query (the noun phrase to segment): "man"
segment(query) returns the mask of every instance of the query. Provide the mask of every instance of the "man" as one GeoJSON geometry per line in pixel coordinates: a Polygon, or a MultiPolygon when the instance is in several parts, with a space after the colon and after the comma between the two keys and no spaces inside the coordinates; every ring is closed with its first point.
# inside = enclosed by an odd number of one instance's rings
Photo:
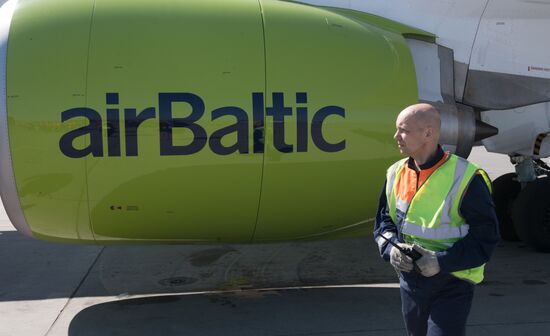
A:
{"type": "Polygon", "coordinates": [[[394,137],[402,154],[410,157],[394,163],[388,170],[377,213],[374,232],[381,256],[392,264],[399,273],[403,315],[408,335],[464,335],[467,318],[470,310],[475,285],[483,280],[484,265],[490,258],[499,239],[498,224],[491,196],[491,183],[486,173],[475,165],[455,155],[443,151],[439,143],[441,121],[438,110],[428,104],[417,104],[408,107],[399,114],[396,123],[397,130],[394,137]],[[415,262],[378,235],[383,236],[404,248],[413,248],[423,256],[415,262]]]}

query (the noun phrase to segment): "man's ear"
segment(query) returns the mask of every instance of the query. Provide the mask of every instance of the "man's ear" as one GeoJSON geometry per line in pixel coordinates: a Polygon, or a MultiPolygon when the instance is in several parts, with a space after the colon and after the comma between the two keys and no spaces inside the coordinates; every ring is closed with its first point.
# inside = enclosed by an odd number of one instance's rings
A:
{"type": "Polygon", "coordinates": [[[433,137],[433,135],[434,133],[432,128],[431,127],[427,127],[425,130],[425,136],[427,137],[431,137],[429,138],[433,137]]]}

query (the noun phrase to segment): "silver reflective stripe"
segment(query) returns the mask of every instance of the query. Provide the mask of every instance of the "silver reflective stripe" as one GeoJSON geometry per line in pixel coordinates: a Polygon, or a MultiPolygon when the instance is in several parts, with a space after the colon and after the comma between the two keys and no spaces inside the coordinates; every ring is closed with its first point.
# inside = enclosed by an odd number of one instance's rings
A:
{"type": "Polygon", "coordinates": [[[407,202],[401,199],[396,197],[396,208],[404,213],[406,213],[409,207],[410,203],[407,202]]]}
{"type": "Polygon", "coordinates": [[[387,192],[386,193],[388,204],[391,197],[391,195],[393,191],[393,185],[395,180],[397,167],[400,165],[393,165],[390,172],[389,179],[387,182],[387,191],[389,190],[389,192],[387,192]]]}
{"type": "Polygon", "coordinates": [[[457,196],[457,193],[469,163],[465,160],[459,157],[457,157],[453,183],[450,190],[445,199],[444,207],[442,212],[441,219],[441,226],[451,224],[451,210],[454,198],[457,196]]]}
{"type": "Polygon", "coordinates": [[[469,224],[464,224],[459,227],[452,227],[448,225],[443,224],[436,228],[425,228],[410,222],[404,222],[402,226],[401,232],[404,234],[413,235],[425,239],[437,240],[448,239],[457,239],[464,238],[468,234],[469,230],[469,224]]]}

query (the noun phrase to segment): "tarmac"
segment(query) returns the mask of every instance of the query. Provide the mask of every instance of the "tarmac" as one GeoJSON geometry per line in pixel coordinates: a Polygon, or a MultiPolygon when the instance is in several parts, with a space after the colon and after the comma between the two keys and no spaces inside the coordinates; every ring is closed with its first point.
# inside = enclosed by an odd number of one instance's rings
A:
{"type": "MultiPolygon", "coordinates": [[[[56,244],[30,239],[15,232],[2,208],[0,218],[0,335],[230,335],[274,335],[281,336],[324,335],[404,335],[397,278],[390,265],[380,260],[371,237],[332,241],[247,245],[159,246],[92,246],[56,244]]],[[[477,288],[467,328],[468,335],[550,335],[550,255],[537,253],[522,243],[501,242],[486,270],[486,280],[477,288]]],[[[485,168],[493,179],[513,169],[506,156],[486,152],[481,148],[475,148],[469,159],[485,168]]]]}

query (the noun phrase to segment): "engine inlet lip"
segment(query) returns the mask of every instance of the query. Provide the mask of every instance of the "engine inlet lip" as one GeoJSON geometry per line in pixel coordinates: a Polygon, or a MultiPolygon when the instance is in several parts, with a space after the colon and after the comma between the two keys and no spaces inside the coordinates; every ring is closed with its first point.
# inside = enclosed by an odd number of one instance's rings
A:
{"type": "Polygon", "coordinates": [[[30,237],[34,237],[22,210],[16,185],[12,161],[9,139],[9,135],[7,109],[7,61],[8,41],[12,19],[18,0],[8,0],[0,9],[0,194],[7,214],[11,222],[19,232],[30,237]]]}

